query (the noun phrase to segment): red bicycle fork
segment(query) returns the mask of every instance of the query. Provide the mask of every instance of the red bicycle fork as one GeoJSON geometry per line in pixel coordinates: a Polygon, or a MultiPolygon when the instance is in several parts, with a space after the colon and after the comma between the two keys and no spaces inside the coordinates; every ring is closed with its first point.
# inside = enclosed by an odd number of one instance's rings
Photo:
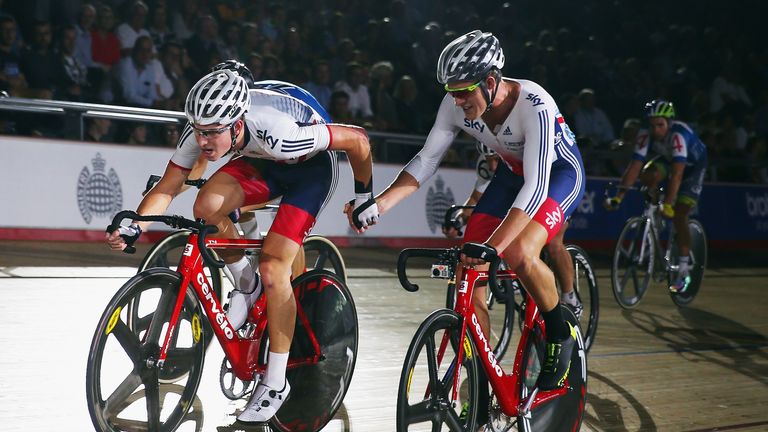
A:
{"type": "MultiPolygon", "coordinates": [[[[186,295],[186,287],[192,285],[215,334],[221,345],[226,357],[231,364],[235,375],[241,380],[249,381],[254,379],[254,374],[262,374],[267,366],[259,360],[261,341],[265,334],[267,322],[266,317],[266,295],[261,295],[249,313],[248,321],[255,325],[254,333],[246,338],[241,338],[229,321],[205,274],[201,255],[197,245],[198,233],[192,233],[189,237],[177,269],[182,274],[182,283],[177,296],[159,356],[158,365],[162,367],[166,359],[186,295]]],[[[289,358],[288,369],[316,363],[322,359],[319,343],[296,296],[298,320],[306,330],[314,350],[313,354],[304,358],[289,358]]],[[[219,239],[209,239],[208,244],[219,248],[254,247],[254,240],[241,239],[230,242],[219,239]]],[[[197,343],[201,337],[202,325],[199,317],[191,317],[193,337],[197,343]]]]}

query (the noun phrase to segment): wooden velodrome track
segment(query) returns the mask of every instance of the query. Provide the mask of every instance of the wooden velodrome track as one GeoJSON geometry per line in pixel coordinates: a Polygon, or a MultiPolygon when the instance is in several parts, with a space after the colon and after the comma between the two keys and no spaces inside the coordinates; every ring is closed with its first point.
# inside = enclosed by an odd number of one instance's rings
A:
{"type": "MultiPolygon", "coordinates": [[[[589,356],[588,400],[582,431],[768,431],[768,254],[764,251],[756,255],[712,255],[702,290],[690,308],[677,309],[661,286],[655,286],[635,311],[623,311],[616,305],[610,290],[606,260],[597,260],[601,298],[600,321],[595,344],[589,356]]],[[[137,256],[110,253],[105,244],[20,242],[0,242],[0,362],[0,431],[91,431],[84,395],[85,361],[92,331],[108,299],[130,274],[125,268],[135,266],[148,246],[141,245],[137,256]],[[89,276],[68,268],[103,267],[89,276]],[[111,267],[124,269],[110,277],[111,267]]],[[[444,292],[439,285],[426,283],[419,293],[407,293],[399,288],[394,272],[397,250],[378,249],[342,249],[350,273],[349,284],[357,305],[360,329],[360,344],[356,371],[338,425],[333,430],[364,431],[394,431],[396,389],[405,352],[419,321],[443,303],[444,292]]],[[[211,372],[209,391],[204,382],[198,395],[205,418],[196,430],[209,431],[243,430],[232,426],[232,410],[218,390],[215,372],[211,372]]],[[[206,365],[218,369],[222,353],[209,351],[206,365]]]]}

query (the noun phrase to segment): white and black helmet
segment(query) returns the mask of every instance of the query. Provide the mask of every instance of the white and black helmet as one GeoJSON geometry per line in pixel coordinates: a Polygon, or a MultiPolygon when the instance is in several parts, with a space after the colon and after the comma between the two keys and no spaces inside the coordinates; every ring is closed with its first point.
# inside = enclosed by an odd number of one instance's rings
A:
{"type": "Polygon", "coordinates": [[[504,55],[498,39],[492,33],[474,30],[450,42],[441,53],[437,65],[437,79],[439,83],[444,84],[461,81],[478,81],[486,77],[494,68],[500,70],[504,67],[504,55]]]}
{"type": "Polygon", "coordinates": [[[250,97],[246,80],[242,77],[228,69],[223,69],[211,72],[199,80],[190,91],[187,97],[185,105],[185,114],[190,123],[198,125],[208,125],[215,124],[230,125],[247,112],[250,105],[250,97]]]}

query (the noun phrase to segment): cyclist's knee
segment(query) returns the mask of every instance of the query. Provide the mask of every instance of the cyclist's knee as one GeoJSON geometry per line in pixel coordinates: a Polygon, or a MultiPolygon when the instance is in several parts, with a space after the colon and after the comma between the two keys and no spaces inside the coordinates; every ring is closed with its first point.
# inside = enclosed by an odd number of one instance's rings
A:
{"type": "Polygon", "coordinates": [[[504,252],[504,258],[510,269],[523,276],[530,274],[531,269],[534,265],[534,261],[538,259],[538,252],[534,251],[529,248],[522,246],[518,241],[514,241],[504,252]]]}
{"type": "Polygon", "coordinates": [[[259,272],[266,290],[277,289],[282,289],[290,282],[291,266],[292,262],[285,262],[275,257],[261,256],[259,262],[259,272]]]}
{"type": "Polygon", "coordinates": [[[221,214],[227,214],[222,212],[221,201],[210,195],[201,193],[196,199],[193,208],[193,213],[196,218],[201,218],[205,219],[207,223],[216,224],[222,218],[221,214]]]}

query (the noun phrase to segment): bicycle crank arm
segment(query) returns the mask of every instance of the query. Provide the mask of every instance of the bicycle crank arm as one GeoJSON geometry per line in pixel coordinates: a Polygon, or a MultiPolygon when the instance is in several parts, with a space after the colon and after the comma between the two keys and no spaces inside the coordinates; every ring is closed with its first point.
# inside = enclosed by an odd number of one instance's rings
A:
{"type": "Polygon", "coordinates": [[[539,391],[539,387],[536,387],[528,398],[525,404],[521,409],[520,411],[520,415],[524,417],[528,415],[530,413],[531,407],[539,391]]]}

